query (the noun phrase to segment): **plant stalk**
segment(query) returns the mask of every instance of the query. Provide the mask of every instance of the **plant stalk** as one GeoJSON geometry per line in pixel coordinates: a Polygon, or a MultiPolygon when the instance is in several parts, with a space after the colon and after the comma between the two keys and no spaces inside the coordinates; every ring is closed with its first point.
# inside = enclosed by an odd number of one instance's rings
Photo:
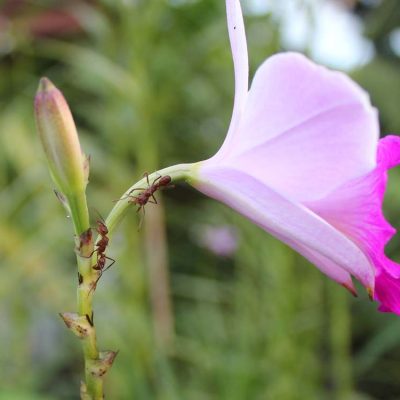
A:
{"type": "MultiPolygon", "coordinates": [[[[117,352],[100,352],[97,347],[96,332],[94,324],[92,303],[95,290],[101,271],[92,268],[97,264],[97,252],[93,251],[96,243],[101,238],[100,236],[94,241],[92,236],[87,209],[85,195],[71,203],[71,214],[76,234],[76,249],[78,269],[78,283],[77,296],[78,310],[77,314],[71,313],[65,313],[61,315],[68,327],[81,339],[85,365],[85,381],[81,387],[81,400],[104,400],[103,387],[103,379],[105,374],[111,366],[117,352]]],[[[147,187],[147,178],[144,177],[126,191],[112,209],[105,222],[108,229],[108,235],[109,239],[116,227],[132,204],[132,197],[139,193],[131,194],[135,189],[147,187]]],[[[170,175],[172,182],[188,179],[192,164],[181,164],[166,168],[149,175],[148,179],[150,183],[160,176],[170,175]]]]}
{"type": "MultiPolygon", "coordinates": [[[[81,195],[76,197],[68,198],[71,211],[71,215],[76,236],[76,251],[78,271],[77,306],[76,318],[79,336],[81,340],[84,358],[85,375],[84,391],[81,387],[81,398],[85,400],[100,400],[104,398],[103,389],[103,377],[95,373],[93,366],[96,363],[100,362],[100,354],[97,347],[96,334],[93,318],[93,310],[92,306],[96,283],[100,272],[92,268],[97,262],[96,253],[93,253],[94,243],[89,221],[89,216],[85,194],[81,192],[81,195]]],[[[68,327],[68,322],[64,319],[68,327]]]]}
{"type": "MultiPolygon", "coordinates": [[[[147,187],[147,178],[144,177],[132,186],[122,195],[109,214],[105,221],[108,229],[108,236],[111,237],[114,231],[132,204],[132,197],[141,192],[138,191],[134,193],[135,189],[147,187]]],[[[156,178],[167,175],[171,177],[171,183],[176,183],[180,181],[185,181],[189,179],[191,170],[194,164],[179,164],[174,166],[165,168],[148,175],[149,182],[152,183],[156,178]]],[[[96,241],[100,238],[98,237],[96,241]]]]}

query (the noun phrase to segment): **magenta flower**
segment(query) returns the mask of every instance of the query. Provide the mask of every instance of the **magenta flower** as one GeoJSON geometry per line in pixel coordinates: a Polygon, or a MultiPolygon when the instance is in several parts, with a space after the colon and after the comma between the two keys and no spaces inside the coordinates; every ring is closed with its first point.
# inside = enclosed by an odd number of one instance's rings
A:
{"type": "Polygon", "coordinates": [[[200,191],[230,206],[307,258],[323,272],[355,294],[352,276],[358,279],[366,288],[371,297],[381,303],[380,311],[400,313],[400,266],[385,256],[384,246],[396,232],[385,219],[381,208],[387,179],[387,170],[400,163],[400,137],[388,136],[380,140],[377,112],[371,105],[367,94],[355,83],[342,73],[331,71],[315,64],[300,54],[292,53],[278,54],[266,60],[256,72],[250,91],[248,87],[248,59],[244,25],[239,0],[226,0],[229,33],[235,69],[235,98],[232,118],[226,139],[215,156],[197,164],[193,172],[193,183],[200,191]]]}

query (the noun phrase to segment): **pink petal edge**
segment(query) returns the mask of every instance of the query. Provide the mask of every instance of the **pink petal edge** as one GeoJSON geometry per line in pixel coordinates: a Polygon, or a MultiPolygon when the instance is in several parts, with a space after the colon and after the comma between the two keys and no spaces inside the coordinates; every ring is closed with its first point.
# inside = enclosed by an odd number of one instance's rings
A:
{"type": "Polygon", "coordinates": [[[350,238],[365,252],[376,270],[374,300],[381,302],[380,311],[389,311],[400,314],[400,265],[389,259],[385,254],[385,247],[397,231],[385,219],[382,209],[387,180],[387,170],[400,164],[400,137],[391,135],[379,140],[376,168],[368,174],[350,181],[335,190],[326,197],[315,202],[305,203],[308,207],[350,238]]]}
{"type": "Polygon", "coordinates": [[[226,204],[248,218],[256,224],[297,250],[314,263],[318,256],[317,265],[323,272],[342,284],[349,286],[350,278],[344,272],[352,274],[366,286],[373,290],[374,284],[374,271],[369,261],[363,252],[348,238],[321,218],[299,203],[295,203],[268,187],[258,180],[242,171],[215,165],[206,161],[200,164],[197,181],[193,185],[203,193],[226,204]],[[324,263],[324,259],[328,259],[330,263],[324,263]]]}

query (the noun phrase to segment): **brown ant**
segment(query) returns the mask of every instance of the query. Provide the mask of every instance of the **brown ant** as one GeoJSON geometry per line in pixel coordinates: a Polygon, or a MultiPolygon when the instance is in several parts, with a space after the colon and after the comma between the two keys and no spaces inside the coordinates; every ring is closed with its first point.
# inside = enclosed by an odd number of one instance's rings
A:
{"type": "MultiPolygon", "coordinates": [[[[156,177],[151,185],[150,183],[148,173],[144,173],[144,177],[146,177],[148,188],[136,188],[131,190],[127,195],[128,201],[131,203],[138,205],[137,212],[143,211],[143,216],[145,213],[145,206],[147,203],[158,204],[154,194],[157,190],[167,188],[171,188],[175,186],[171,184],[172,178],[168,175],[156,177]],[[135,191],[142,191],[137,195],[131,195],[135,191]]],[[[142,221],[141,219],[139,226],[139,229],[141,225],[142,221]]]]}
{"type": "Polygon", "coordinates": [[[96,281],[91,289],[92,290],[96,289],[97,284],[103,273],[109,269],[116,261],[112,258],[106,256],[105,252],[109,242],[108,232],[109,232],[104,220],[98,219],[96,222],[97,225],[96,230],[101,237],[96,243],[95,248],[89,257],[91,257],[96,251],[97,257],[96,264],[92,268],[97,271],[99,271],[99,275],[96,281]],[[106,267],[107,260],[112,262],[106,267]]]}
{"type": "Polygon", "coordinates": [[[128,193],[129,201],[130,202],[139,206],[137,210],[139,212],[142,208],[144,212],[144,206],[149,202],[154,204],[158,204],[154,194],[158,189],[167,187],[171,187],[173,185],[170,185],[172,179],[169,175],[164,176],[160,176],[155,179],[150,186],[149,178],[147,173],[143,174],[147,178],[148,187],[144,189],[145,188],[138,188],[134,189],[128,193]],[[142,190],[142,192],[136,196],[131,195],[132,191],[133,192],[137,190],[142,190]],[[149,199],[152,198],[152,200],[149,199]]]}

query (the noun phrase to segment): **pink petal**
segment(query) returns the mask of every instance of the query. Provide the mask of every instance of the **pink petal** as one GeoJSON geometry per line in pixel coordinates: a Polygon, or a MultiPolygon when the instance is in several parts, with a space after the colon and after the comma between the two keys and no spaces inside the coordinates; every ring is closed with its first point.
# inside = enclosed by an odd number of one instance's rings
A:
{"type": "Polygon", "coordinates": [[[235,82],[235,94],[233,112],[227,138],[224,145],[220,151],[222,155],[223,149],[227,144],[230,139],[230,132],[235,130],[240,120],[246,101],[248,90],[249,69],[248,62],[248,57],[247,44],[243,18],[240,2],[239,0],[226,0],[227,19],[229,35],[233,59],[234,64],[235,82]]]}
{"type": "Polygon", "coordinates": [[[275,233],[274,236],[283,242],[287,243],[291,247],[306,258],[313,264],[318,267],[319,270],[325,274],[330,278],[343,286],[347,289],[355,296],[358,295],[355,288],[350,274],[337,264],[332,261],[328,258],[317,252],[312,250],[306,246],[302,245],[293,239],[290,243],[280,236],[275,233]]]}
{"type": "Polygon", "coordinates": [[[399,151],[400,144],[400,140],[399,136],[389,135],[379,141],[378,154],[377,159],[378,157],[378,165],[383,169],[389,169],[394,167],[400,164],[400,149],[399,151]]]}
{"type": "Polygon", "coordinates": [[[317,267],[323,265],[323,271],[342,283],[349,284],[349,278],[343,271],[352,274],[366,286],[372,289],[374,284],[374,271],[369,261],[360,249],[344,235],[321,218],[300,204],[295,203],[276,192],[253,177],[241,171],[216,166],[206,161],[200,164],[198,180],[195,187],[207,195],[223,202],[242,214],[261,227],[300,252],[312,261],[319,257],[317,267]],[[329,263],[324,263],[325,259],[329,259],[329,263]]]}
{"type": "Polygon", "coordinates": [[[243,17],[240,2],[239,0],[226,0],[227,19],[229,35],[233,59],[235,76],[235,91],[234,112],[233,114],[243,108],[246,100],[248,89],[248,79],[249,73],[247,44],[244,25],[243,17]]]}
{"type": "Polygon", "coordinates": [[[397,301],[400,297],[398,290],[400,286],[400,265],[387,258],[384,252],[385,246],[395,233],[395,229],[387,222],[383,214],[382,208],[387,178],[387,169],[400,164],[400,137],[394,136],[388,136],[379,141],[377,165],[373,171],[361,177],[348,181],[323,198],[313,202],[305,203],[308,207],[355,242],[368,256],[376,270],[376,286],[375,299],[382,303],[381,309],[395,311],[400,309],[400,305],[397,301]]]}
{"type": "Polygon", "coordinates": [[[384,270],[379,273],[376,279],[375,294],[374,299],[382,304],[379,306],[379,311],[384,312],[392,312],[400,315],[400,279],[395,278],[384,270]]]}
{"type": "Polygon", "coordinates": [[[301,55],[293,53],[284,53],[269,58],[259,69],[254,79],[239,126],[231,135],[224,153],[218,159],[227,166],[238,166],[280,193],[299,201],[318,199],[348,180],[366,173],[375,167],[376,148],[379,132],[376,110],[371,106],[365,92],[342,73],[331,71],[310,61],[301,55]]]}

